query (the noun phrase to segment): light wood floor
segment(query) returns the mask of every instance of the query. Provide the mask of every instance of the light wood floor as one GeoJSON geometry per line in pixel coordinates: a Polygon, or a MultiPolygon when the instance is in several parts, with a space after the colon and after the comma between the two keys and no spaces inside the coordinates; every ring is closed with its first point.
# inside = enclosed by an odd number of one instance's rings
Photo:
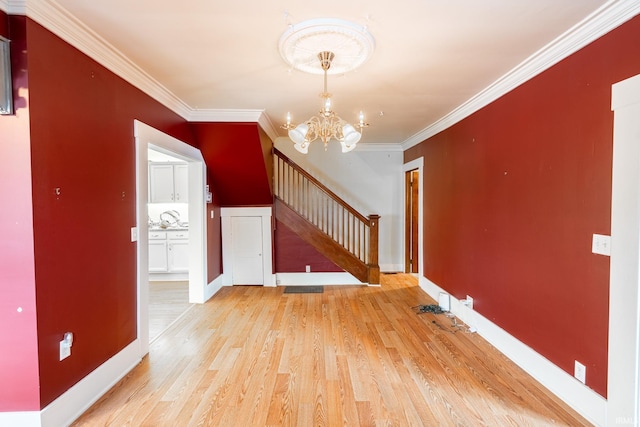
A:
{"type": "Polygon", "coordinates": [[[442,315],[414,313],[413,306],[434,303],[416,284],[416,279],[408,275],[382,275],[382,287],[326,286],[324,294],[283,294],[283,288],[243,287],[224,287],[207,304],[197,305],[151,344],[150,353],[143,361],[78,420],[74,426],[444,426],[578,426],[590,425],[477,335],[451,325],[453,320],[442,315]]]}
{"type": "Polygon", "coordinates": [[[151,342],[155,339],[193,305],[189,303],[189,281],[149,281],[149,337],[151,342]]]}

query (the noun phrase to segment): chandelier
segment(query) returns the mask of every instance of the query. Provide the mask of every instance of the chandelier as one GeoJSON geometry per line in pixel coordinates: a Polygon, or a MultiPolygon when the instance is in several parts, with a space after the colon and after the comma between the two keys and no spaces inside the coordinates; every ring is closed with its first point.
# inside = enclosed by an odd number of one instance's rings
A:
{"type": "Polygon", "coordinates": [[[308,153],[309,145],[319,138],[323,143],[326,151],[328,142],[332,139],[339,141],[342,147],[342,152],[346,153],[354,149],[361,138],[364,127],[369,126],[364,121],[364,116],[362,110],[359,115],[359,122],[353,125],[348,123],[337,115],[332,109],[331,95],[327,90],[327,73],[335,56],[333,52],[323,51],[317,55],[324,75],[324,89],[320,96],[322,100],[322,108],[317,115],[296,126],[291,123],[291,115],[287,112],[287,123],[281,127],[288,130],[288,136],[294,143],[295,149],[304,154],[308,153]]]}

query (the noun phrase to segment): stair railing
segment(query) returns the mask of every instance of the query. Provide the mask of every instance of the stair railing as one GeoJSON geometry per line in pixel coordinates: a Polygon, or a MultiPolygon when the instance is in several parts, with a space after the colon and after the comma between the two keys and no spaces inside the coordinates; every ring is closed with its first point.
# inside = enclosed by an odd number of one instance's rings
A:
{"type": "Polygon", "coordinates": [[[274,190],[275,196],[292,209],[339,244],[369,267],[369,283],[379,283],[378,248],[378,225],[379,215],[373,214],[365,217],[303,169],[278,150],[274,148],[274,190]]]}

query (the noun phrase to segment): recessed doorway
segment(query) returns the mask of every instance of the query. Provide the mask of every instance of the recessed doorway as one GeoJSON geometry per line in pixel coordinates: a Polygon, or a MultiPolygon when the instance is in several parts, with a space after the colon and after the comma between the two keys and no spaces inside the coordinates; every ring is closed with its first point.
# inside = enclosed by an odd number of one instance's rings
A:
{"type": "Polygon", "coordinates": [[[423,274],[423,258],[425,249],[423,242],[423,195],[424,159],[421,157],[403,165],[403,169],[404,179],[403,180],[405,199],[404,221],[405,227],[404,247],[405,259],[405,271],[420,276],[423,274]]]}
{"type": "Polygon", "coordinates": [[[419,192],[419,171],[415,169],[410,171],[405,172],[405,273],[418,273],[418,217],[419,200],[418,196],[419,192]]]}
{"type": "Polygon", "coordinates": [[[136,142],[137,164],[137,185],[137,227],[138,243],[137,247],[138,291],[138,339],[141,346],[142,354],[148,353],[150,332],[149,325],[149,300],[150,296],[149,281],[149,212],[147,204],[149,200],[149,175],[148,171],[149,149],[177,158],[187,163],[188,197],[188,218],[189,236],[187,253],[188,263],[188,303],[204,303],[207,284],[206,279],[206,232],[204,191],[206,171],[203,157],[198,149],[161,132],[137,120],[134,123],[134,133],[136,142]]]}

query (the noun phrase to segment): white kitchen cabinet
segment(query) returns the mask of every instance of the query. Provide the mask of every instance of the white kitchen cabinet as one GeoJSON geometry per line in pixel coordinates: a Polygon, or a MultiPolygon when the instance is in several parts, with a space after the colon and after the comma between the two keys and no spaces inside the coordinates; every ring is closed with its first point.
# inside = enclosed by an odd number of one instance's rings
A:
{"type": "Polygon", "coordinates": [[[174,163],[149,163],[149,200],[153,203],[188,203],[188,165],[183,163],[176,164],[174,163]]]}
{"type": "Polygon", "coordinates": [[[167,233],[162,231],[153,231],[149,233],[149,272],[168,272],[168,249],[166,237],[167,233]]]}
{"type": "Polygon", "coordinates": [[[154,230],[149,232],[149,273],[188,273],[189,267],[189,234],[188,230],[164,230],[158,231],[154,230]]]}
{"type": "Polygon", "coordinates": [[[168,272],[188,272],[189,268],[189,246],[188,231],[167,231],[168,253],[168,272]]]}

